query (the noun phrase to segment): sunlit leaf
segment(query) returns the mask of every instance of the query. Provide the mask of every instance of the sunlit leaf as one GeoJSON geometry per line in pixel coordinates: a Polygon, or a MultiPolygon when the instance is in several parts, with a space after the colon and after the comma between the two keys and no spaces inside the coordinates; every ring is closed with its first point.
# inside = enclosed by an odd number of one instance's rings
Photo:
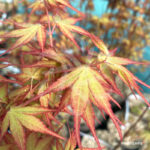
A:
{"type": "Polygon", "coordinates": [[[150,106],[149,102],[147,101],[143,95],[140,90],[140,88],[137,84],[136,82],[138,82],[143,85],[149,88],[150,88],[150,86],[146,84],[140,80],[136,77],[129,71],[123,66],[121,65],[136,64],[141,64],[137,62],[136,62],[123,58],[111,56],[99,55],[98,58],[99,61],[101,62],[98,66],[98,67],[101,66],[101,63],[103,63],[105,62],[105,66],[106,64],[112,71],[113,72],[118,75],[125,84],[130,88],[133,93],[134,93],[134,90],[140,95],[148,106],[150,106]]]}
{"type": "Polygon", "coordinates": [[[29,107],[11,107],[11,108],[7,113],[2,123],[2,133],[1,137],[6,133],[8,126],[10,126],[10,130],[12,134],[13,138],[14,136],[15,141],[21,150],[25,150],[25,135],[23,127],[25,127],[30,130],[37,132],[39,132],[51,135],[61,139],[65,139],[54,132],[50,130],[45,126],[42,121],[34,116],[34,115],[50,112],[50,110],[45,108],[39,107],[33,107],[27,106],[29,107]]]}
{"type": "MultiPolygon", "coordinates": [[[[113,113],[111,108],[110,101],[114,102],[120,107],[118,103],[105,91],[105,85],[107,90],[107,88],[108,84],[98,72],[94,70],[87,66],[82,66],[75,69],[75,70],[68,74],[62,77],[52,84],[43,94],[45,94],[51,91],[52,92],[63,90],[70,87],[71,89],[70,98],[63,104],[66,105],[66,102],[71,103],[74,113],[74,119],[75,123],[74,123],[76,134],[77,140],[80,147],[82,147],[80,141],[79,131],[81,118],[82,117],[84,118],[91,130],[95,138],[98,143],[99,149],[101,149],[99,142],[94,131],[94,124],[93,120],[91,120],[93,116],[89,116],[90,118],[87,117],[90,113],[94,114],[90,105],[90,103],[92,103],[96,105],[100,110],[101,111],[105,111],[110,117],[113,121],[118,130],[121,139],[122,137],[121,130],[119,124],[121,124],[117,118],[113,113]],[[92,124],[90,126],[88,119],[90,119],[92,124]]],[[[66,100],[66,98],[65,98],[61,100],[66,100]]]]}
{"type": "Polygon", "coordinates": [[[72,32],[76,32],[83,35],[90,36],[89,32],[85,30],[80,27],[73,25],[80,19],[76,18],[78,19],[72,18],[61,18],[58,16],[57,15],[54,19],[54,20],[56,24],[64,35],[68,37],[76,46],[80,49],[79,45],[78,45],[73,36],[71,32],[72,30],[72,32]]]}
{"type": "MultiPolygon", "coordinates": [[[[15,30],[12,31],[3,35],[2,37],[9,38],[16,37],[14,38],[19,38],[12,47],[5,52],[5,53],[13,49],[28,43],[29,42],[36,36],[37,33],[37,39],[42,50],[43,50],[45,43],[45,41],[46,35],[44,26],[40,25],[42,24],[23,24],[23,28],[15,30]]],[[[20,25],[21,27],[21,24],[20,25]]]]}
{"type": "Polygon", "coordinates": [[[96,36],[92,34],[90,36],[92,41],[95,45],[98,49],[99,47],[99,50],[103,52],[103,53],[108,55],[109,53],[107,46],[105,45],[103,41],[102,41],[96,36]]]}

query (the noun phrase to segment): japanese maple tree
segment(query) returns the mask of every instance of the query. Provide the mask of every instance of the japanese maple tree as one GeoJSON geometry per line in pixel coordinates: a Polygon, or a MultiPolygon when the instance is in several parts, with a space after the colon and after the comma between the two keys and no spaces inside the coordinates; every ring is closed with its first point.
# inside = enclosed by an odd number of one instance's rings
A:
{"type": "Polygon", "coordinates": [[[11,17],[6,20],[5,25],[13,27],[13,31],[8,31],[0,36],[3,40],[5,42],[9,41],[7,50],[1,54],[0,62],[0,69],[10,66],[14,66],[20,69],[20,73],[8,73],[7,78],[1,75],[0,76],[0,103],[1,107],[0,118],[0,149],[9,150],[47,150],[51,149],[64,150],[74,150],[78,144],[79,150],[88,150],[89,148],[82,147],[80,136],[80,127],[81,119],[84,120],[91,131],[97,143],[97,148],[92,148],[101,150],[103,148],[100,144],[95,131],[95,114],[93,108],[94,104],[104,116],[104,111],[111,118],[118,131],[121,141],[122,139],[122,135],[120,125],[123,125],[115,115],[111,107],[111,102],[115,103],[120,109],[121,107],[111,95],[113,93],[123,96],[116,83],[115,78],[117,75],[130,88],[132,92],[136,91],[143,99],[148,106],[150,105],[143,95],[137,83],[140,83],[149,88],[150,86],[144,83],[133,75],[125,66],[129,64],[140,64],[140,63],[124,58],[115,56],[115,51],[109,50],[105,44],[96,36],[76,25],[76,23],[84,19],[86,16],[71,5],[68,0],[38,0],[28,6],[31,10],[29,14],[26,14],[26,18],[18,21],[16,16],[11,17]],[[71,138],[67,139],[60,133],[65,123],[57,116],[64,112],[74,116],[74,129],[69,129],[71,138]],[[85,40],[80,38],[80,35],[88,37],[99,50],[99,52],[95,52],[91,49],[84,49],[81,44],[80,46],[76,40],[85,40]],[[71,16],[67,11],[68,7],[77,13],[76,17],[71,16]],[[62,38],[67,38],[68,44],[64,45],[62,38]],[[67,51],[71,48],[71,52],[67,51]]]}

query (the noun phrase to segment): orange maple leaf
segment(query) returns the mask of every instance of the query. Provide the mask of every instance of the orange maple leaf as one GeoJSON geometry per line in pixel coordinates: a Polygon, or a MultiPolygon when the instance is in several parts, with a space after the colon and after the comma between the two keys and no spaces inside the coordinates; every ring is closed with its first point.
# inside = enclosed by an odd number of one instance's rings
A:
{"type": "Polygon", "coordinates": [[[45,1],[47,5],[48,3],[48,5],[51,9],[61,7],[60,5],[71,8],[73,10],[80,14],[80,15],[85,16],[84,14],[75,8],[66,0],[47,0],[45,1]]]}
{"type": "Polygon", "coordinates": [[[72,18],[70,17],[66,18],[62,18],[59,16],[55,16],[53,22],[54,23],[58,26],[62,33],[67,37],[76,45],[78,49],[80,49],[79,45],[78,45],[73,36],[71,32],[71,31],[76,32],[83,35],[90,36],[90,33],[87,31],[78,26],[73,25],[78,21],[82,19],[80,18],[72,18]]]}
{"type": "MultiPolygon", "coordinates": [[[[45,57],[45,60],[46,61],[43,61],[44,59],[43,60],[38,62],[37,64],[33,65],[34,66],[42,66],[43,63],[43,66],[47,66],[47,68],[49,63],[49,67],[53,67],[55,64],[55,62],[51,61],[52,60],[56,61],[57,62],[63,65],[73,66],[72,65],[72,64],[68,58],[67,58],[65,54],[60,51],[56,49],[50,48],[44,50],[44,52],[40,52],[39,49],[33,48],[32,46],[28,47],[32,50],[29,52],[24,52],[24,54],[28,54],[40,56],[45,57]],[[46,59],[46,58],[48,59],[52,59],[50,60],[47,60],[46,59]]],[[[24,67],[33,66],[31,65],[24,65],[24,67]]]]}
{"type": "Polygon", "coordinates": [[[46,31],[44,26],[40,24],[24,24],[26,23],[21,24],[17,23],[17,26],[21,27],[19,28],[21,29],[14,30],[10,32],[3,35],[2,36],[2,37],[9,38],[13,37],[18,38],[19,38],[12,47],[7,50],[7,51],[0,55],[3,55],[8,52],[12,50],[13,49],[28,43],[29,42],[37,35],[37,39],[40,46],[43,52],[44,48],[44,47],[46,39],[46,31]]]}
{"type": "Polygon", "coordinates": [[[105,54],[108,55],[109,53],[107,46],[105,45],[103,41],[98,38],[98,37],[93,34],[91,34],[90,37],[92,41],[99,50],[105,54]]]}
{"type": "Polygon", "coordinates": [[[38,114],[50,112],[51,110],[45,108],[39,107],[34,107],[29,106],[25,107],[11,107],[10,109],[5,116],[5,117],[3,120],[1,130],[1,139],[7,131],[7,130],[10,125],[10,130],[18,146],[21,150],[25,150],[25,135],[24,131],[23,126],[30,130],[37,132],[46,133],[44,134],[49,134],[58,138],[63,139],[65,139],[64,138],[52,131],[47,128],[40,120],[41,119],[36,118],[35,115],[39,115],[38,114]]]}
{"type": "Polygon", "coordinates": [[[92,103],[97,106],[100,110],[101,111],[105,111],[110,117],[113,121],[115,125],[118,130],[120,137],[122,140],[122,136],[120,128],[118,124],[122,124],[121,123],[117,118],[112,111],[110,101],[112,101],[120,107],[120,105],[104,90],[111,87],[109,85],[98,72],[87,66],[82,66],[77,68],[68,74],[62,77],[55,82],[44,92],[40,94],[33,99],[35,99],[46,94],[50,92],[55,92],[69,88],[69,89],[66,94],[65,92],[65,97],[62,98],[61,105],[60,103],[61,107],[62,108],[70,104],[72,106],[74,114],[74,119],[75,123],[74,123],[76,134],[77,140],[80,147],[81,149],[80,136],[79,132],[81,117],[85,120],[98,144],[98,148],[101,149],[101,147],[97,138],[94,128],[95,128],[94,123],[94,110],[93,112],[92,107],[91,103],[92,103]]]}
{"type": "Polygon", "coordinates": [[[102,70],[103,70],[103,65],[105,65],[107,67],[113,72],[118,75],[125,84],[130,88],[134,95],[134,93],[133,89],[135,89],[140,96],[142,97],[146,104],[150,107],[150,105],[148,101],[147,101],[143,95],[140,90],[140,88],[137,84],[136,82],[138,82],[143,85],[149,88],[150,88],[150,86],[146,84],[140,80],[136,77],[129,71],[123,66],[121,65],[136,64],[143,64],[145,63],[141,63],[137,62],[124,58],[113,56],[103,55],[99,54],[98,56],[98,60],[100,63],[96,66],[99,68],[102,70]]]}
{"type": "Polygon", "coordinates": [[[41,1],[37,1],[35,2],[28,7],[32,9],[33,10],[29,13],[31,14],[37,10],[44,10],[45,7],[43,2],[41,1]]]}

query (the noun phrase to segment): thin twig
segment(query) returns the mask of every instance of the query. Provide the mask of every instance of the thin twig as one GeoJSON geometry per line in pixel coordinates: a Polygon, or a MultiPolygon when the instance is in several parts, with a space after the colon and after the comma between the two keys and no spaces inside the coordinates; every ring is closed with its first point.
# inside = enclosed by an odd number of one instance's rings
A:
{"type": "MultiPolygon", "coordinates": [[[[146,107],[139,117],[138,118],[129,128],[125,133],[123,136],[123,140],[124,139],[128,136],[129,133],[137,124],[143,117],[149,108],[150,107],[146,107]]],[[[116,146],[115,146],[113,150],[114,150],[118,149],[121,144],[121,142],[120,140],[116,146]]]]}

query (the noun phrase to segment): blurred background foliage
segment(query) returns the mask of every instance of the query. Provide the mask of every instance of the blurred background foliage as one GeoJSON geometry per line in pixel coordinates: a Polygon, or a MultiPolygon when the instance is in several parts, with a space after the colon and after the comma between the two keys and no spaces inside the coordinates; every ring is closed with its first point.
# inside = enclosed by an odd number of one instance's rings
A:
{"type": "MultiPolygon", "coordinates": [[[[88,0],[81,0],[80,5],[81,6],[85,5],[86,9],[87,19],[82,21],[82,25],[86,27],[87,23],[90,25],[88,28],[89,31],[97,35],[97,36],[101,36],[101,39],[108,45],[109,49],[113,49],[117,48],[118,50],[118,55],[124,57],[125,57],[136,60],[143,59],[143,48],[150,44],[150,34],[146,34],[150,32],[150,8],[149,3],[150,1],[146,0],[145,1],[139,0],[134,1],[132,0],[108,0],[108,3],[107,8],[105,13],[100,17],[100,15],[92,15],[91,11],[95,11],[94,7],[98,7],[94,3],[94,1],[88,0]]],[[[101,8],[99,8],[99,11],[101,11],[101,8]]]]}

